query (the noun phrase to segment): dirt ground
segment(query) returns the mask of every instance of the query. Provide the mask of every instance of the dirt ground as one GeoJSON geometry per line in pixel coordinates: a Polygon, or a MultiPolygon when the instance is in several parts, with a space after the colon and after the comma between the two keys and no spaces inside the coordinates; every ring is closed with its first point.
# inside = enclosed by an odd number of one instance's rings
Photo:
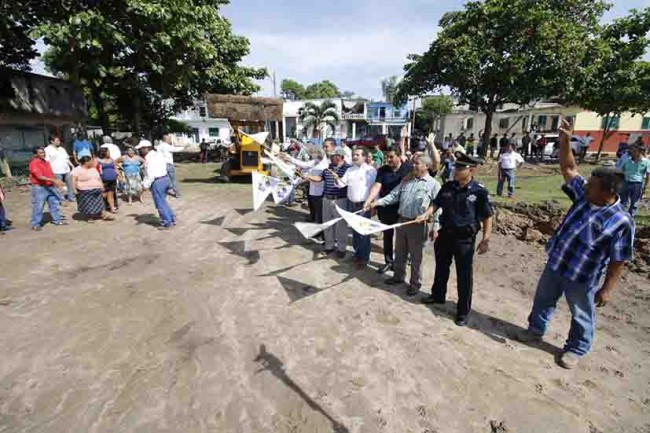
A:
{"type": "MultiPolygon", "coordinates": [[[[374,270],[355,271],[347,261],[316,258],[320,245],[303,239],[291,224],[304,218],[304,210],[267,205],[257,213],[251,212],[250,184],[223,185],[210,181],[208,168],[180,164],[183,198],[170,201],[180,220],[176,230],[157,232],[153,204],[122,206],[116,222],[90,224],[72,220],[68,227],[46,226],[39,234],[28,229],[29,195],[14,190],[9,193],[9,212],[17,227],[0,240],[0,432],[438,432],[650,432],[650,284],[647,277],[627,272],[610,305],[600,310],[594,351],[576,370],[566,371],[553,362],[568,330],[569,314],[563,300],[545,343],[528,347],[511,338],[526,322],[535,286],[544,264],[543,248],[496,234],[490,253],[477,259],[473,315],[467,328],[454,326],[455,278],[450,282],[450,299],[445,307],[431,308],[404,296],[404,288],[389,288],[374,270]]],[[[431,248],[427,247],[423,297],[432,281],[434,265],[431,248]]],[[[373,246],[373,268],[382,261],[380,240],[373,246]]],[[[64,211],[70,220],[75,209],[68,207],[64,211]]]]}

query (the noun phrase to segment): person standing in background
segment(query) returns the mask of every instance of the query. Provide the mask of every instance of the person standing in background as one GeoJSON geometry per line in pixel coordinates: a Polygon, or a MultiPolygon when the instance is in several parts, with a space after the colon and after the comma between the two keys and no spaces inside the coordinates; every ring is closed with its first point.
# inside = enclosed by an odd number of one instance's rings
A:
{"type": "Polygon", "coordinates": [[[372,153],[372,163],[374,167],[378,169],[384,165],[384,154],[382,150],[381,149],[379,144],[375,145],[374,150],[372,153]]]}
{"type": "Polygon", "coordinates": [[[635,144],[629,146],[627,151],[630,157],[622,164],[620,168],[626,178],[620,196],[622,206],[634,217],[638,210],[638,203],[645,194],[650,177],[650,161],[644,157],[644,149],[635,144]]]}
{"type": "Polygon", "coordinates": [[[100,147],[100,149],[105,148],[109,151],[109,157],[114,161],[118,160],[122,156],[121,151],[119,147],[113,143],[111,136],[103,136],[102,139],[103,143],[100,147]]]}
{"type": "Polygon", "coordinates": [[[29,178],[31,186],[31,194],[33,206],[31,220],[31,226],[34,231],[42,231],[43,212],[46,202],[52,218],[52,224],[57,226],[62,225],[67,225],[60,212],[59,203],[59,195],[56,189],[64,186],[63,182],[56,178],[49,163],[45,159],[46,157],[44,147],[38,147],[33,150],[34,155],[29,164],[29,178]]]}
{"type": "Polygon", "coordinates": [[[78,132],[72,146],[73,150],[73,155],[75,164],[79,165],[79,160],[84,156],[94,156],[94,146],[87,140],[82,132],[78,132]]]}
{"type": "Polygon", "coordinates": [[[53,135],[49,137],[49,145],[45,148],[46,160],[50,163],[53,172],[57,179],[65,183],[67,190],[64,197],[62,194],[59,201],[65,200],[69,202],[75,202],[72,181],[72,177],[70,173],[73,167],[70,161],[70,158],[66,150],[61,146],[61,142],[58,136],[53,135]]]}
{"type": "Polygon", "coordinates": [[[473,156],[475,151],[476,143],[476,139],[474,135],[474,133],[471,133],[467,140],[467,145],[466,149],[467,151],[466,153],[471,156],[473,156]]]}
{"type": "Polygon", "coordinates": [[[498,174],[497,195],[502,197],[504,184],[507,179],[508,185],[508,198],[513,198],[515,190],[515,176],[516,170],[522,166],[525,162],[522,156],[513,149],[512,144],[508,144],[503,152],[500,156],[498,162],[498,174]]]}
{"type": "Polygon", "coordinates": [[[152,148],[151,142],[147,140],[141,140],[135,149],[140,151],[145,160],[145,177],[143,183],[143,188],[151,190],[154,203],[159,214],[160,224],[159,230],[167,230],[173,228],[176,224],[176,219],[175,215],[167,202],[167,192],[169,189],[169,178],[167,172],[167,162],[161,154],[152,148]]]}
{"type": "Polygon", "coordinates": [[[494,158],[494,154],[496,151],[498,147],[498,134],[494,133],[492,137],[491,136],[489,144],[490,150],[490,158],[492,159],[494,158]]]}
{"type": "Polygon", "coordinates": [[[208,154],[209,146],[203,138],[199,146],[200,150],[200,162],[203,163],[207,163],[208,161],[208,154]]]}
{"type": "Polygon", "coordinates": [[[130,207],[132,204],[132,197],[137,196],[140,203],[143,202],[142,174],[141,174],[145,161],[143,158],[135,154],[134,148],[129,147],[126,154],[118,159],[116,162],[124,174],[126,187],[125,191],[127,196],[127,203],[130,207]]]}
{"type": "Polygon", "coordinates": [[[522,155],[524,158],[528,156],[530,152],[531,152],[530,147],[532,140],[528,131],[526,131],[523,136],[521,142],[522,140],[522,155]]]}
{"type": "Polygon", "coordinates": [[[162,156],[165,161],[167,169],[167,174],[169,179],[171,192],[172,196],[179,198],[180,194],[177,183],[176,174],[174,163],[174,158],[173,153],[185,151],[185,147],[176,146],[172,145],[172,139],[170,134],[164,134],[162,137],[162,141],[157,145],[156,151],[162,156]]]}

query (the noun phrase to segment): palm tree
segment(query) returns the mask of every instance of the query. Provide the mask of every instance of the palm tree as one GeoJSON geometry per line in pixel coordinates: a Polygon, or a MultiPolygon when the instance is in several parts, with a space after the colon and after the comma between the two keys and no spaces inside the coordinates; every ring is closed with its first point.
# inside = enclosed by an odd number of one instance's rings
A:
{"type": "Polygon", "coordinates": [[[313,138],[320,138],[321,134],[326,135],[329,127],[334,132],[340,119],[335,103],[330,100],[326,100],[319,106],[310,102],[306,102],[299,115],[300,122],[303,126],[303,132],[306,136],[308,132],[312,132],[313,138]]]}

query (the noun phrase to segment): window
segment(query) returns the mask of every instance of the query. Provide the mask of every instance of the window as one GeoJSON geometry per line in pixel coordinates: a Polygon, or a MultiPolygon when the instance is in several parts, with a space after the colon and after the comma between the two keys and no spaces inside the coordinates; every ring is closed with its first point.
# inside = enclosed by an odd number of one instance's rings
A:
{"type": "Polygon", "coordinates": [[[200,108],[199,106],[199,113],[200,117],[207,117],[207,113],[206,108],[205,106],[201,106],[200,108]]]}
{"type": "Polygon", "coordinates": [[[220,133],[219,128],[209,128],[208,133],[209,131],[209,137],[219,137],[220,133]]]}
{"type": "Polygon", "coordinates": [[[473,118],[469,118],[467,119],[466,120],[466,128],[464,129],[471,130],[474,128],[474,120],[473,118]]]}
{"type": "Polygon", "coordinates": [[[540,130],[544,131],[546,128],[547,118],[548,117],[544,115],[540,115],[538,118],[538,125],[540,129],[540,130]]]}
{"type": "Polygon", "coordinates": [[[644,117],[642,123],[642,127],[640,128],[646,130],[650,129],[650,117],[644,117]]]}
{"type": "Polygon", "coordinates": [[[619,128],[620,122],[620,115],[616,115],[618,116],[606,116],[602,117],[601,129],[606,130],[606,129],[611,130],[615,130],[619,128]]]}
{"type": "Polygon", "coordinates": [[[509,118],[503,118],[499,120],[499,128],[502,129],[507,129],[509,126],[509,118]]]}

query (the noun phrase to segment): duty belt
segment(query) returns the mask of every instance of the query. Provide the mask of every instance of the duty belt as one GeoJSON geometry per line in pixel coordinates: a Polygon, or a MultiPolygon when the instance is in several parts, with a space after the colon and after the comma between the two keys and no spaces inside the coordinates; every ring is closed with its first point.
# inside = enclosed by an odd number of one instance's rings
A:
{"type": "Polygon", "coordinates": [[[479,227],[475,224],[471,225],[458,227],[454,227],[444,226],[440,229],[440,233],[443,234],[450,235],[455,237],[464,238],[475,236],[478,232],[479,227]]]}

